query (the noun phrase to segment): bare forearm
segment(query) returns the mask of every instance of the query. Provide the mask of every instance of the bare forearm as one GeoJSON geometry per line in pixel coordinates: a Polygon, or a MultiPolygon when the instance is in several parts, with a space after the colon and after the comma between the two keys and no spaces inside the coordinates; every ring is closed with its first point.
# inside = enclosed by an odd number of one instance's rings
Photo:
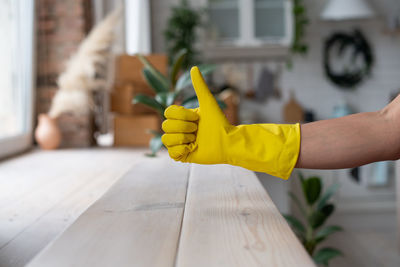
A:
{"type": "MultiPolygon", "coordinates": [[[[301,168],[330,169],[354,167],[377,161],[398,159],[399,155],[400,141],[399,128],[395,123],[395,118],[398,108],[393,103],[381,111],[376,112],[360,113],[335,119],[326,120],[305,124],[301,126],[301,145],[299,158],[296,167],[301,168]]],[[[395,101],[400,103],[400,99],[396,99],[395,101]]]]}

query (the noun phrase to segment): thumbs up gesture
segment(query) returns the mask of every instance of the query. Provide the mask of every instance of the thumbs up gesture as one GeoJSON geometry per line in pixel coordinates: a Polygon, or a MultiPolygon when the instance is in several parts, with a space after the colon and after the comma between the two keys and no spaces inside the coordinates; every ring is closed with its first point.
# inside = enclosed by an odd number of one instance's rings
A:
{"type": "Polygon", "coordinates": [[[179,106],[173,105],[166,109],[165,114],[166,119],[161,126],[165,133],[162,137],[162,141],[167,148],[171,158],[178,161],[205,164],[229,164],[243,167],[255,171],[265,172],[284,179],[288,179],[297,161],[300,144],[300,124],[289,125],[267,124],[258,124],[234,126],[229,123],[207,86],[198,68],[194,66],[191,70],[192,81],[199,103],[199,108],[189,109],[179,106]]]}

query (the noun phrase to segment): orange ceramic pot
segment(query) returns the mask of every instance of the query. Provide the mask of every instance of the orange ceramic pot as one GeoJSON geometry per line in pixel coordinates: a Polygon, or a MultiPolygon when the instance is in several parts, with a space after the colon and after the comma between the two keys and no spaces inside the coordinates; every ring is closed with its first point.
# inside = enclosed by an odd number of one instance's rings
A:
{"type": "Polygon", "coordinates": [[[61,133],[59,128],[55,119],[46,114],[40,114],[38,117],[38,125],[35,131],[35,139],[36,141],[42,149],[48,150],[52,150],[57,148],[60,144],[61,140],[61,133]]]}

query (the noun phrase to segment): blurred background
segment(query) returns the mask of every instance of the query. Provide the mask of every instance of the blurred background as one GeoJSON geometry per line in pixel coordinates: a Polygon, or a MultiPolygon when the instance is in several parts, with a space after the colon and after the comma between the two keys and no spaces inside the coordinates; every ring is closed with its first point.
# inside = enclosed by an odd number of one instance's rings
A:
{"type": "MultiPolygon", "coordinates": [[[[400,92],[400,2],[395,0],[126,0],[0,0],[0,32],[3,37],[0,47],[0,155],[4,160],[0,167],[0,178],[5,178],[1,171],[9,157],[33,150],[94,149],[98,147],[117,147],[154,156],[164,155],[160,128],[165,108],[173,103],[195,108],[197,104],[187,71],[194,65],[199,65],[210,87],[231,123],[303,123],[343,116],[353,113],[380,110],[400,92]]],[[[400,202],[396,202],[396,162],[379,162],[349,170],[295,170],[288,182],[263,174],[256,174],[281,212],[288,215],[288,219],[301,239],[304,234],[294,219],[320,238],[315,245],[323,241],[333,248],[331,266],[400,266],[399,220],[400,202]],[[309,193],[298,176],[313,177],[321,183],[321,192],[314,197],[320,201],[325,195],[332,205],[321,210],[307,197],[309,193]],[[324,215],[319,223],[310,222],[299,207],[299,203],[308,211],[315,209],[324,215]],[[338,226],[318,233],[324,224],[338,226]]]]}

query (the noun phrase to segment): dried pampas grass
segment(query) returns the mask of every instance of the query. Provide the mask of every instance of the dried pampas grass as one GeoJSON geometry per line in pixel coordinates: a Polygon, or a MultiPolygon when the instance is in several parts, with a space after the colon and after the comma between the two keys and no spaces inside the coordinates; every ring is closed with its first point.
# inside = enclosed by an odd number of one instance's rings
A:
{"type": "Polygon", "coordinates": [[[58,82],[59,89],[53,99],[49,114],[50,117],[55,118],[64,112],[70,112],[76,114],[87,114],[93,106],[92,95],[91,91],[103,89],[107,81],[107,68],[110,57],[111,46],[114,40],[114,30],[117,23],[122,15],[122,7],[119,7],[110,14],[93,29],[82,43],[75,54],[67,61],[66,69],[58,78],[58,82]]]}

